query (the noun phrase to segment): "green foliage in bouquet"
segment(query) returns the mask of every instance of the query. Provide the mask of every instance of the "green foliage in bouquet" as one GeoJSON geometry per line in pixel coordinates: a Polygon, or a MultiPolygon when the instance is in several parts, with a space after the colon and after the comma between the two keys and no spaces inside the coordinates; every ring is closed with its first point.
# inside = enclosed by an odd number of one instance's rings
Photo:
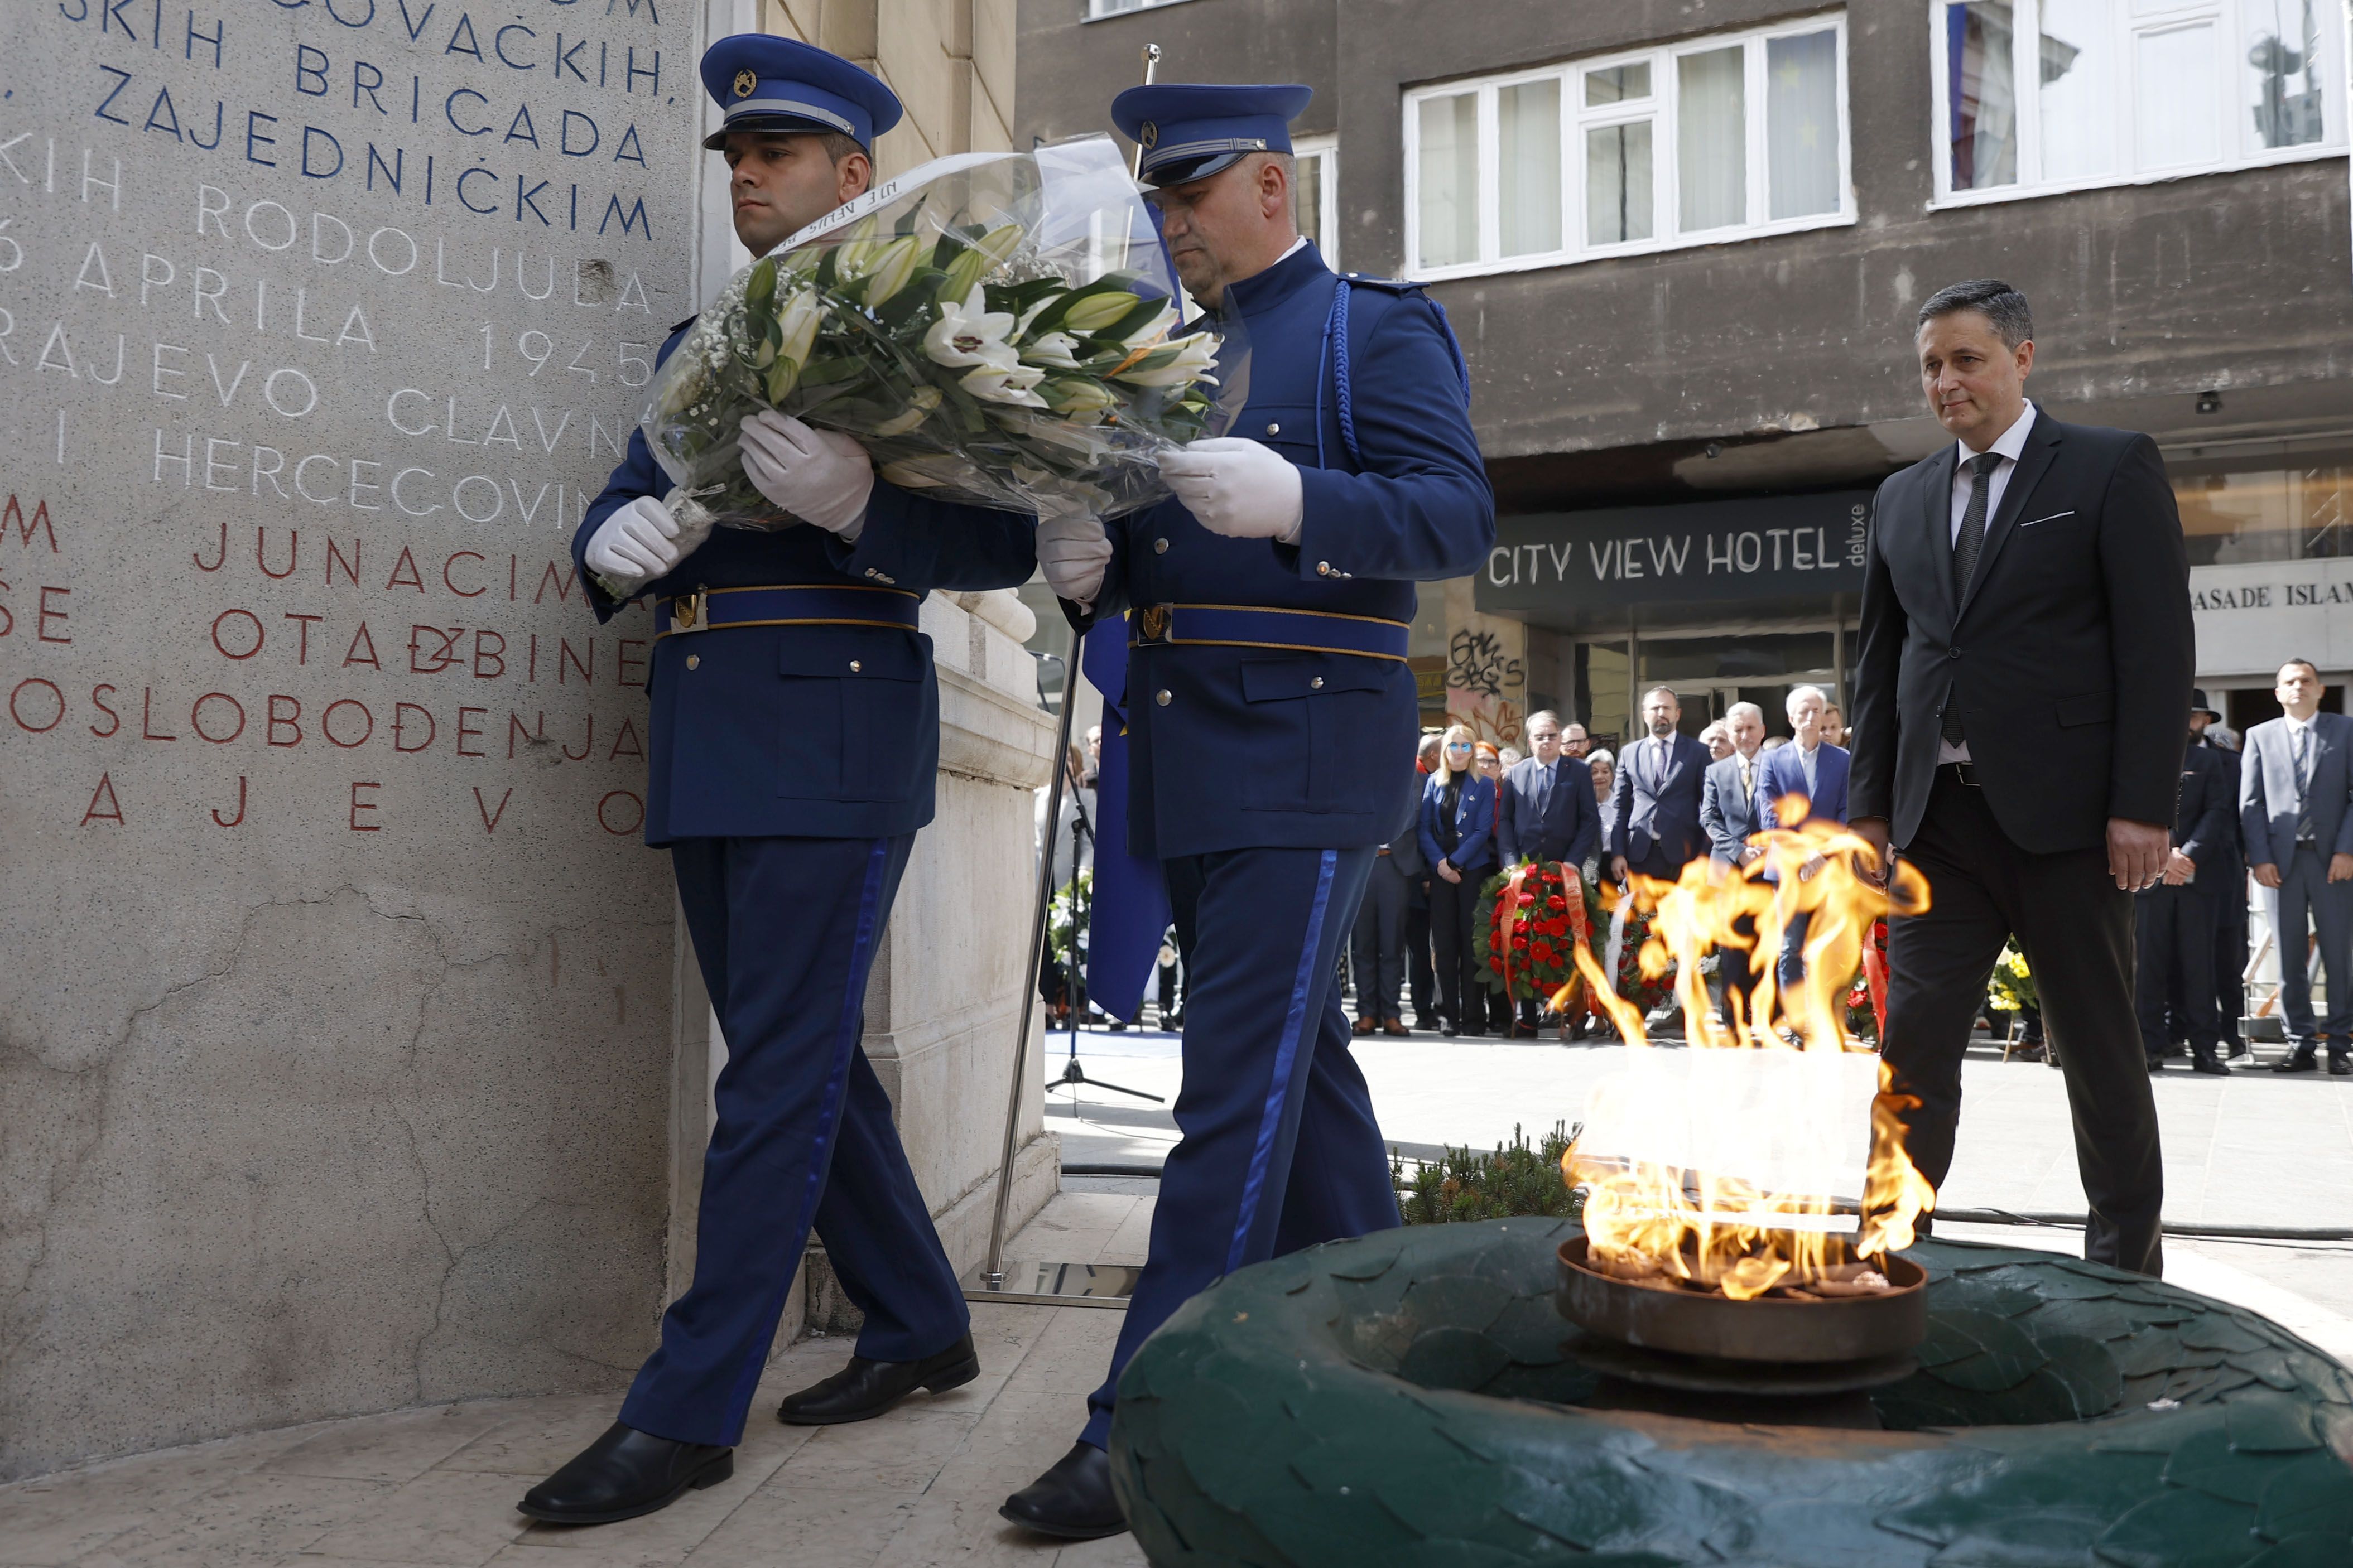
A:
{"type": "Polygon", "coordinates": [[[1534,1150],[1518,1125],[1509,1146],[1499,1144],[1492,1153],[1476,1153],[1467,1148],[1448,1148],[1438,1161],[1424,1163],[1409,1178],[1402,1159],[1392,1155],[1392,1182],[1399,1190],[1401,1208],[1408,1225],[1474,1222],[1521,1215],[1574,1216],[1581,1206],[1581,1197],[1566,1184],[1561,1162],[1576,1134],[1561,1122],[1534,1150]]]}

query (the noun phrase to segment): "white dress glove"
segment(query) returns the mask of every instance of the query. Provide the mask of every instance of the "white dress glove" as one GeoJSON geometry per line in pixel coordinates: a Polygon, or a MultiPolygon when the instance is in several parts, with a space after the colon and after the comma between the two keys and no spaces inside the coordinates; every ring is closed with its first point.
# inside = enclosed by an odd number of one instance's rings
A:
{"type": "Polygon", "coordinates": [[[1045,580],[1057,596],[1088,608],[1101,590],[1113,551],[1101,521],[1090,514],[1040,516],[1037,528],[1036,554],[1045,580]]]}
{"type": "Polygon", "coordinates": [[[589,570],[603,580],[617,598],[627,598],[643,584],[670,573],[709,537],[710,524],[692,529],[681,524],[659,500],[642,496],[608,516],[591,538],[583,556],[589,570]]]}
{"type": "Polygon", "coordinates": [[[741,423],[742,462],[745,474],[763,495],[786,511],[851,542],[860,534],[875,474],[868,454],[850,436],[811,427],[798,420],[765,409],[741,423]]]}
{"type": "Polygon", "coordinates": [[[1230,437],[1202,439],[1161,458],[1158,468],[1173,491],[1207,530],[1227,537],[1272,539],[1284,543],[1295,542],[1303,514],[1302,484],[1297,468],[1271,448],[1256,441],[1230,437]]]}

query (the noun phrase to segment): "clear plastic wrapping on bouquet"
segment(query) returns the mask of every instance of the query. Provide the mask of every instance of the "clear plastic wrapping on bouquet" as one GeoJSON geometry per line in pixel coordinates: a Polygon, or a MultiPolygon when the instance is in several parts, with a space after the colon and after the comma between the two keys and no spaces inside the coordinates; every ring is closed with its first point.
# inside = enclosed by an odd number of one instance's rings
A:
{"type": "Polygon", "coordinates": [[[1201,435],[1210,414],[1216,339],[1181,328],[1177,292],[1155,225],[1114,142],[1099,134],[1021,153],[966,154],[934,162],[881,185],[738,273],[694,324],[654,380],[641,429],[676,489],[671,505],[698,504],[722,525],[770,530],[794,522],[751,486],[740,465],[737,433],[744,418],[768,408],[857,437],[892,483],[953,500],[1027,511],[1115,516],[1165,497],[1156,454],[1201,435]]]}

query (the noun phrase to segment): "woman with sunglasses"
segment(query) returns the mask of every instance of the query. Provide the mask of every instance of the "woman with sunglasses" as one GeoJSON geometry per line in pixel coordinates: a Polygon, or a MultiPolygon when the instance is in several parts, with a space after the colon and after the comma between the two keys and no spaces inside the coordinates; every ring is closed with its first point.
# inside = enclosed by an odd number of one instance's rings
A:
{"type": "Polygon", "coordinates": [[[1482,1037],[1486,1032],[1488,994],[1474,954],[1473,922],[1479,916],[1479,889],[1500,862],[1493,832],[1496,816],[1496,784],[1477,770],[1474,739],[1466,726],[1455,725],[1446,731],[1438,766],[1426,782],[1420,807],[1419,835],[1425,861],[1433,868],[1430,896],[1443,1036],[1482,1037]]]}

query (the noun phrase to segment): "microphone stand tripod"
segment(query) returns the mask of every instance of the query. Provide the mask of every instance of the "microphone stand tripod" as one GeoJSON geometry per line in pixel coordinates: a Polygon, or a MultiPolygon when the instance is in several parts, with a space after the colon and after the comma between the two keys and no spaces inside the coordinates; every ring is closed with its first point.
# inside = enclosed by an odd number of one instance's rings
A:
{"type": "Polygon", "coordinates": [[[1072,876],[1072,923],[1070,942],[1067,992],[1071,999],[1069,1054],[1063,1069],[1052,1086],[1087,1086],[1144,1100],[1157,1104],[1166,1104],[1166,1097],[1089,1078],[1078,1059],[1078,1037],[1085,1003],[1078,933],[1086,927],[1079,904],[1077,879],[1082,838],[1092,842],[1094,837],[1084,803],[1073,795],[1074,817],[1071,825],[1072,876]]]}

